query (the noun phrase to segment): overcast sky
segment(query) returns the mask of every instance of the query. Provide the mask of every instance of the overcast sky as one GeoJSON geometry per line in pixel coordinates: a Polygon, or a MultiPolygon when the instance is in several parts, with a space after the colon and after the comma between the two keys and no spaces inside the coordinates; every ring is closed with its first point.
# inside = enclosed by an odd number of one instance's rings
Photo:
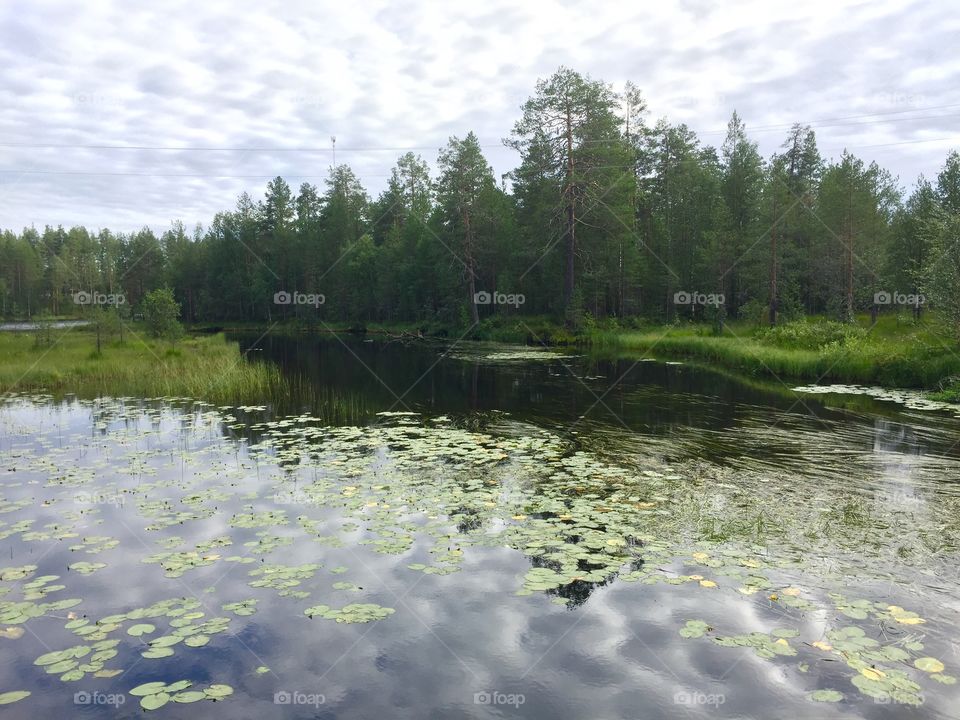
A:
{"type": "Polygon", "coordinates": [[[949,148],[960,147],[960,53],[960,14],[940,0],[794,1],[767,0],[648,2],[367,1],[147,2],[9,0],[0,9],[0,228],[81,224],[127,231],[145,224],[162,231],[173,219],[206,224],[218,210],[231,209],[242,190],[259,197],[268,178],[281,174],[295,187],[305,180],[321,186],[330,163],[330,137],[336,135],[337,161],[350,163],[373,197],[380,191],[398,155],[407,148],[421,152],[431,165],[448,136],[476,132],[499,176],[516,165],[517,156],[502,145],[535,83],[563,64],[619,87],[630,78],[644,91],[652,117],[689,124],[707,144],[719,145],[731,111],[738,110],[765,157],[777,149],[792,121],[812,122],[824,157],[837,157],[845,146],[867,160],[876,160],[911,187],[919,173],[935,176],[949,148]],[[90,146],[191,147],[185,150],[95,148],[90,146]]]}

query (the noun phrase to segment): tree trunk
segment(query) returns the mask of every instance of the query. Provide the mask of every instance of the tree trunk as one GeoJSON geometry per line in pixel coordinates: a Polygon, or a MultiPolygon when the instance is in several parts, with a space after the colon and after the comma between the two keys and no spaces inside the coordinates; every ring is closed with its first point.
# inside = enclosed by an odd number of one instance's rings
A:
{"type": "Polygon", "coordinates": [[[618,252],[618,278],[617,305],[617,314],[621,320],[624,316],[624,269],[623,242],[622,237],[619,241],[618,252]]]}
{"type": "Polygon", "coordinates": [[[847,320],[852,323],[855,319],[854,310],[854,270],[853,268],[854,256],[853,246],[854,240],[852,202],[852,189],[848,194],[848,212],[847,253],[846,304],[847,320]]]}
{"type": "Polygon", "coordinates": [[[464,245],[466,264],[467,264],[469,303],[472,323],[475,325],[479,323],[479,315],[477,305],[475,300],[476,288],[476,274],[475,270],[476,264],[473,257],[472,246],[472,231],[469,212],[464,212],[463,217],[465,232],[465,240],[464,245]]]}
{"type": "Polygon", "coordinates": [[[572,119],[571,110],[568,105],[566,115],[566,142],[567,148],[566,189],[566,267],[564,289],[564,305],[566,310],[570,311],[574,292],[575,281],[574,277],[575,265],[575,216],[573,178],[574,168],[572,130],[572,119]]]}
{"type": "Polygon", "coordinates": [[[777,325],[777,295],[778,291],[777,284],[777,224],[776,219],[777,208],[776,199],[774,199],[773,208],[774,224],[771,230],[771,253],[770,268],[769,291],[769,323],[772,328],[777,325]]]}
{"type": "Polygon", "coordinates": [[[854,277],[853,264],[854,260],[853,245],[853,234],[851,230],[848,234],[847,260],[846,305],[847,318],[851,323],[855,319],[854,308],[854,277]]]}

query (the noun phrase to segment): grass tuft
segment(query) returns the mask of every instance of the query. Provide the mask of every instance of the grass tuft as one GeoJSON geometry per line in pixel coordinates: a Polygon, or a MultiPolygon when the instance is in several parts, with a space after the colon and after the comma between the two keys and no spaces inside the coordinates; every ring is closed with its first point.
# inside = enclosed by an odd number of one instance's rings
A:
{"type": "Polygon", "coordinates": [[[104,343],[98,354],[93,333],[85,330],[73,329],[53,337],[49,345],[35,343],[28,333],[0,333],[0,392],[41,390],[54,394],[73,393],[86,397],[102,395],[133,395],[147,397],[188,397],[221,403],[262,401],[276,396],[285,383],[278,368],[264,363],[249,361],[241,356],[237,343],[228,343],[222,335],[189,338],[172,347],[166,342],[149,340],[141,336],[127,338],[125,342],[104,343]]]}

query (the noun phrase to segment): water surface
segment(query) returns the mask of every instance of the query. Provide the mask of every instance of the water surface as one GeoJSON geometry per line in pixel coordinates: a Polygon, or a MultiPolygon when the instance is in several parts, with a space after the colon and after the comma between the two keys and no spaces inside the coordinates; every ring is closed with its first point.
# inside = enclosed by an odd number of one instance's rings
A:
{"type": "Polygon", "coordinates": [[[691,365],[571,356],[500,346],[273,338],[239,337],[259,361],[278,362],[298,388],[297,397],[274,406],[214,407],[181,399],[7,397],[0,407],[0,536],[5,544],[0,603],[0,693],[26,689],[32,695],[3,708],[7,717],[134,717],[143,714],[131,690],[147,682],[189,681],[185,694],[227,684],[232,695],[164,705],[150,714],[168,717],[424,718],[957,717],[957,556],[960,537],[960,420],[951,412],[921,411],[867,396],[797,394],[781,382],[757,383],[691,365]],[[57,668],[48,654],[83,646],[57,668]]]}

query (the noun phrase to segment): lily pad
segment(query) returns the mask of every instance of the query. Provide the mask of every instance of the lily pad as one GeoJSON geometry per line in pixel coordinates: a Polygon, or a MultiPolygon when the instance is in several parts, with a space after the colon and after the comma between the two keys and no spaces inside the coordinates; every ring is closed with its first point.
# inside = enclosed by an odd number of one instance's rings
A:
{"type": "Polygon", "coordinates": [[[4,705],[13,703],[23,699],[31,695],[31,691],[7,691],[9,692],[0,693],[0,705],[4,705]]]}
{"type": "Polygon", "coordinates": [[[922,657],[914,660],[914,666],[922,671],[930,673],[941,673],[945,668],[944,664],[938,659],[930,657],[922,657]]]}
{"type": "Polygon", "coordinates": [[[820,702],[830,702],[830,703],[843,701],[844,697],[843,693],[832,689],[821,689],[811,693],[810,698],[815,701],[820,702]]]}
{"type": "Polygon", "coordinates": [[[234,690],[231,686],[224,684],[215,684],[210,686],[203,691],[208,697],[216,699],[221,699],[233,694],[234,690]]]}
{"type": "Polygon", "coordinates": [[[711,628],[706,622],[699,620],[688,620],[683,628],[678,631],[682,638],[700,638],[711,628]]]}
{"type": "Polygon", "coordinates": [[[187,691],[178,693],[172,696],[172,701],[178,703],[191,703],[207,699],[207,694],[202,691],[187,691]]]}
{"type": "Polygon", "coordinates": [[[160,692],[159,693],[148,695],[141,698],[140,705],[146,710],[156,710],[165,705],[170,701],[171,697],[167,692],[160,692]]]}
{"type": "Polygon", "coordinates": [[[164,691],[167,686],[167,683],[158,681],[154,681],[140,685],[130,690],[129,694],[136,696],[146,696],[158,693],[164,691]]]}

